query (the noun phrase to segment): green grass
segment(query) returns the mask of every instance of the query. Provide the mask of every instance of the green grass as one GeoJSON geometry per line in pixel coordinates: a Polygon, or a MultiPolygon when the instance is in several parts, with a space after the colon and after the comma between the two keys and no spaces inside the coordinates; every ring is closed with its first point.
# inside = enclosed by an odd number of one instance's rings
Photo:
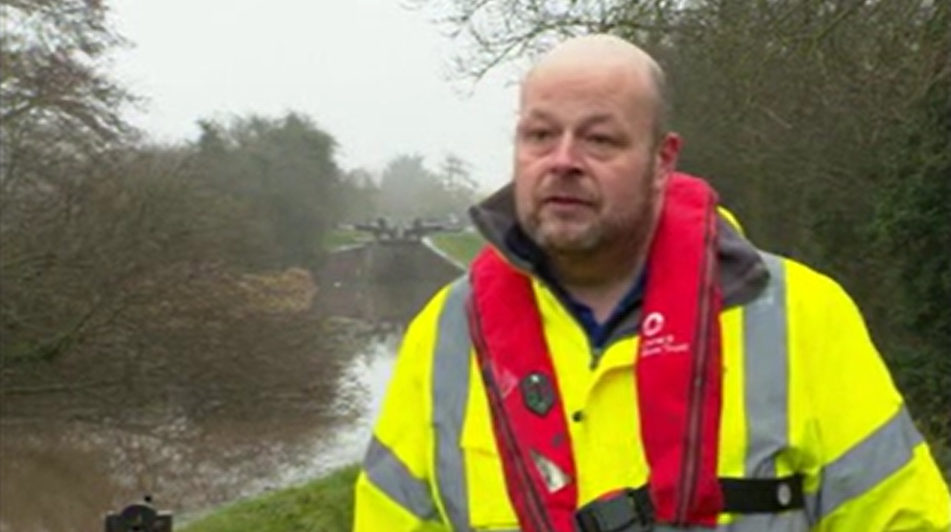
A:
{"type": "Polygon", "coordinates": [[[362,243],[371,241],[373,238],[370,234],[360,231],[345,229],[335,229],[328,232],[324,239],[324,248],[328,250],[333,250],[340,247],[362,243]]]}
{"type": "Polygon", "coordinates": [[[233,503],[196,520],[181,528],[182,532],[349,532],[352,528],[354,487],[358,470],[357,466],[350,466],[325,477],[302,485],[275,491],[255,498],[233,503]]]}
{"type": "Polygon", "coordinates": [[[442,251],[457,261],[463,264],[469,264],[484,244],[485,241],[480,234],[473,232],[462,232],[460,233],[447,233],[434,235],[431,239],[434,245],[442,251]]]}

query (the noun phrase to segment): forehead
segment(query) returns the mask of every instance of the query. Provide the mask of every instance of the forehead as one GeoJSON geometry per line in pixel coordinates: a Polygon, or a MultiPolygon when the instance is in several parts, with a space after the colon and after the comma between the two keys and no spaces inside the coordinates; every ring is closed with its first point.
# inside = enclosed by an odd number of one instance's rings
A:
{"type": "Polygon", "coordinates": [[[616,115],[620,118],[636,118],[648,111],[644,103],[650,101],[651,87],[635,69],[628,65],[573,64],[542,69],[532,72],[524,81],[521,88],[519,115],[525,117],[541,114],[552,115],[569,119],[573,117],[584,118],[588,115],[599,114],[616,115]]]}

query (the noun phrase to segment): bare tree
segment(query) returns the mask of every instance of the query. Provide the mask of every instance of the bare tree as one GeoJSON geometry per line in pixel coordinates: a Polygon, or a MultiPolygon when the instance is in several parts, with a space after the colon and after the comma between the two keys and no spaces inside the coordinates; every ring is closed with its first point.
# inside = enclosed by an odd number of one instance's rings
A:
{"type": "Polygon", "coordinates": [[[123,42],[109,27],[105,4],[96,0],[0,0],[2,12],[0,92],[0,387],[3,413],[28,412],[48,398],[68,394],[70,406],[110,406],[119,413],[133,413],[131,406],[175,402],[183,407],[207,410],[231,403],[262,385],[260,377],[279,355],[295,370],[270,372],[281,377],[267,385],[306,394],[315,393],[312,386],[336,375],[333,364],[323,361],[318,372],[299,371],[319,359],[321,328],[304,295],[314,292],[310,274],[293,276],[279,270],[260,272],[265,281],[250,276],[234,257],[272,254],[268,239],[253,237],[262,223],[247,206],[222,193],[202,163],[199,148],[150,146],[121,119],[122,106],[133,101],[102,69],[109,51],[123,42]]]}

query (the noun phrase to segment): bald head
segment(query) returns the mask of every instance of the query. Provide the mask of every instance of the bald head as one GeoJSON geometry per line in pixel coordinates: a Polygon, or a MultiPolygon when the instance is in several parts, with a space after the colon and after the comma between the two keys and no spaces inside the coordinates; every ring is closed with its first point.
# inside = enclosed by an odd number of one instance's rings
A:
{"type": "Polygon", "coordinates": [[[581,74],[594,74],[613,73],[624,82],[630,83],[634,90],[653,109],[655,133],[659,139],[667,132],[667,111],[666,78],[662,69],[651,56],[638,47],[622,39],[609,35],[598,34],[574,38],[561,43],[545,54],[526,75],[522,83],[523,95],[526,87],[537,80],[566,73],[581,74]]]}
{"type": "Polygon", "coordinates": [[[619,264],[626,277],[641,259],[630,255],[632,249],[645,249],[659,213],[666,182],[674,169],[680,145],[679,135],[665,131],[663,107],[663,73],[654,60],[639,48],[613,36],[597,35],[568,40],[547,53],[526,76],[522,84],[515,141],[513,177],[516,209],[522,229],[554,261],[556,274],[581,287],[610,281],[619,264]]]}

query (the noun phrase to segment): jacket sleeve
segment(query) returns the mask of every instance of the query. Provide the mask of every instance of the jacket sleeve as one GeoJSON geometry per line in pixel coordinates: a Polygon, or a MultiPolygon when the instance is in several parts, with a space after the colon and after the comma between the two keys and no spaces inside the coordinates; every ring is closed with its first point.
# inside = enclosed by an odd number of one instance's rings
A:
{"type": "Polygon", "coordinates": [[[807,296],[813,306],[808,312],[820,320],[812,322],[810,334],[814,334],[810,378],[811,404],[816,417],[822,466],[818,476],[818,492],[808,501],[817,532],[951,532],[951,499],[946,485],[923,437],[917,429],[887,368],[871,340],[859,310],[843,289],[831,279],[822,277],[814,294],[823,294],[821,300],[807,296]]]}
{"type": "Polygon", "coordinates": [[[413,321],[405,333],[380,411],[373,428],[373,432],[355,488],[354,532],[374,532],[383,531],[400,532],[447,531],[441,522],[432,487],[431,462],[433,439],[431,424],[430,381],[436,318],[444,293],[440,292],[413,321]]]}

